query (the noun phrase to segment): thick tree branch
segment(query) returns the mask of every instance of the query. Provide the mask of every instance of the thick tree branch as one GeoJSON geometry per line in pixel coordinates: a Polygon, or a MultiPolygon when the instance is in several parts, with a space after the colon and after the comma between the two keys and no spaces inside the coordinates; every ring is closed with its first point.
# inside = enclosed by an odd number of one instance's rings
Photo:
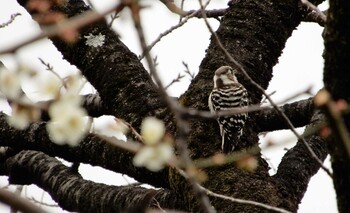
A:
{"type": "Polygon", "coordinates": [[[65,166],[59,161],[40,152],[32,151],[22,151],[12,157],[0,162],[2,168],[6,168],[0,173],[9,175],[9,182],[12,184],[35,184],[47,191],[58,204],[63,208],[70,211],[87,212],[102,212],[141,211],[151,207],[155,207],[159,203],[162,208],[172,208],[181,209],[182,201],[168,191],[164,190],[144,189],[146,188],[131,186],[110,186],[89,181],[84,180],[79,174],[72,172],[70,168],[65,166]]]}
{"type": "Polygon", "coordinates": [[[116,172],[128,175],[143,183],[147,183],[154,186],[159,187],[169,188],[168,178],[166,170],[155,173],[143,168],[135,167],[132,162],[133,154],[114,146],[91,134],[84,138],[77,147],[61,146],[55,144],[51,142],[47,134],[46,127],[46,123],[42,122],[31,125],[25,130],[21,131],[13,128],[8,125],[4,114],[0,112],[0,123],[2,128],[0,128],[0,146],[7,146],[17,150],[28,149],[41,151],[52,156],[57,156],[72,162],[80,162],[102,167],[116,172]]]}
{"type": "MultiPolygon", "coordinates": [[[[298,209],[298,205],[300,202],[306,190],[309,183],[311,177],[318,171],[320,167],[318,162],[312,157],[302,141],[299,140],[297,144],[284,155],[280,164],[279,165],[278,170],[274,178],[279,186],[279,190],[280,196],[285,198],[286,200],[283,207],[295,211],[298,209]]],[[[306,141],[320,160],[323,161],[326,157],[328,153],[326,146],[327,144],[324,138],[323,138],[316,133],[306,137],[306,141]]],[[[319,124],[324,122],[324,118],[319,112],[315,112],[311,120],[311,124],[307,126],[305,132],[314,132],[314,129],[318,127],[319,124]]]]}
{"type": "MultiPolygon", "coordinates": [[[[321,26],[324,27],[325,23],[325,21],[320,14],[314,11],[310,11],[312,12],[308,12],[303,19],[304,22],[313,22],[317,23],[321,26]]],[[[326,14],[328,12],[326,11],[322,11],[322,13],[326,14]]]]}
{"type": "MultiPolygon", "coordinates": [[[[288,117],[295,127],[301,127],[309,124],[309,123],[314,111],[313,98],[303,100],[281,106],[280,108],[288,117]]],[[[252,122],[256,122],[254,127],[256,132],[272,131],[284,129],[289,129],[289,127],[285,121],[275,109],[271,108],[272,109],[267,109],[251,113],[250,114],[252,118],[252,122]]]]}
{"type": "MultiPolygon", "coordinates": [[[[69,44],[57,38],[51,38],[57,48],[69,62],[77,66],[82,72],[82,73],[98,92],[109,114],[114,115],[127,121],[134,127],[138,129],[143,118],[147,116],[154,115],[163,119],[171,131],[172,116],[169,112],[165,104],[161,102],[158,94],[157,89],[149,75],[140,62],[135,54],[132,53],[119,39],[117,34],[110,29],[104,21],[84,27],[80,32],[79,39],[73,44],[69,44]],[[88,45],[87,36],[96,36],[101,34],[104,38],[104,42],[100,46],[96,47],[88,45]]],[[[68,17],[73,17],[90,10],[82,1],[70,1],[63,7],[59,8],[59,11],[64,13],[68,17]]],[[[25,6],[27,1],[20,1],[21,5],[25,6]]]]}
{"type": "Polygon", "coordinates": [[[108,114],[108,111],[105,109],[107,108],[104,104],[99,95],[100,94],[86,94],[88,95],[84,95],[82,101],[82,108],[83,106],[86,110],[89,116],[93,117],[97,117],[108,114]]]}

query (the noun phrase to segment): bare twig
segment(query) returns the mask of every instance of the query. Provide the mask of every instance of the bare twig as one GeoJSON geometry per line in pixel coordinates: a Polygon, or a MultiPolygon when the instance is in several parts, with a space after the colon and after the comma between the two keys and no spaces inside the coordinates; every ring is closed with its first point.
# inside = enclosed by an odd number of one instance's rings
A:
{"type": "MultiPolygon", "coordinates": [[[[284,119],[291,130],[298,139],[301,140],[311,155],[314,160],[316,160],[322,169],[332,178],[332,174],[329,170],[329,169],[324,166],[322,161],[320,160],[312,149],[306,141],[296,130],[292,123],[286,115],[274,102],[271,98],[260,85],[253,80],[249,75],[245,69],[242,64],[241,64],[236,60],[231,55],[221,42],[220,38],[218,36],[211,27],[208,21],[205,17],[205,13],[203,12],[202,14],[207,27],[215,39],[220,48],[232,63],[234,63],[237,67],[244,75],[250,82],[253,85],[258,89],[264,94],[271,104],[283,118],[284,119]]],[[[204,10],[202,0],[199,0],[202,10],[204,10]]]]}
{"type": "Polygon", "coordinates": [[[0,28],[3,28],[9,25],[14,21],[16,17],[21,15],[21,13],[14,13],[16,14],[12,14],[9,21],[8,21],[4,23],[0,24],[0,28]]]}
{"type": "Polygon", "coordinates": [[[40,39],[47,37],[52,37],[57,35],[67,30],[72,29],[78,29],[82,27],[97,21],[101,19],[106,15],[116,10],[116,9],[117,8],[113,7],[101,14],[98,13],[94,11],[88,11],[73,17],[69,19],[50,26],[44,27],[42,28],[42,32],[27,39],[23,41],[19,42],[13,46],[5,49],[0,52],[0,54],[12,53],[14,52],[21,47],[22,47],[40,39]]]}
{"type": "Polygon", "coordinates": [[[181,75],[180,72],[177,77],[170,82],[170,83],[163,88],[166,90],[175,83],[180,82],[180,81],[184,76],[185,75],[181,75]]]}
{"type": "Polygon", "coordinates": [[[17,195],[16,194],[3,189],[0,189],[0,201],[18,210],[23,212],[34,213],[42,213],[46,212],[46,211],[38,207],[27,200],[17,195]]]}
{"type": "Polygon", "coordinates": [[[110,19],[111,19],[108,24],[108,27],[112,27],[114,21],[118,18],[119,18],[119,16],[117,12],[113,13],[111,16],[110,14],[110,19]]]}
{"type": "MultiPolygon", "coordinates": [[[[263,104],[267,102],[267,98],[264,96],[261,102],[261,104],[263,104]]],[[[274,95],[276,92],[277,91],[273,91],[269,94],[268,95],[270,96],[274,95]]]]}
{"type": "Polygon", "coordinates": [[[142,148],[142,144],[134,142],[135,141],[129,141],[129,140],[126,142],[113,137],[109,137],[99,134],[95,133],[93,134],[104,140],[112,145],[116,146],[120,148],[130,152],[132,153],[136,153],[142,148]]]}
{"type": "MultiPolygon", "coordinates": [[[[285,98],[286,99],[281,100],[280,103],[286,103],[291,100],[300,96],[300,95],[304,95],[304,94],[308,95],[312,95],[311,90],[312,90],[312,86],[310,86],[305,89],[295,93],[296,94],[294,94],[290,96],[285,98]]],[[[271,97],[271,94],[272,96],[275,92],[272,93],[267,95],[270,97],[271,97]]],[[[268,99],[267,96],[266,98],[268,99]]]]}
{"type": "Polygon", "coordinates": [[[59,205],[55,204],[51,204],[45,203],[41,201],[35,199],[35,197],[31,197],[30,200],[35,203],[45,206],[50,207],[59,207],[59,205]]]}
{"type": "Polygon", "coordinates": [[[121,122],[126,125],[129,129],[135,136],[138,141],[144,143],[144,141],[141,135],[137,132],[135,128],[133,128],[131,124],[121,119],[115,118],[116,123],[117,122],[121,122]]]}
{"type": "MultiPolygon", "coordinates": [[[[210,113],[209,111],[203,111],[195,109],[176,106],[180,108],[178,110],[185,116],[188,118],[194,118],[211,119],[218,118],[223,116],[227,116],[236,114],[248,112],[252,112],[264,110],[274,108],[274,106],[273,105],[269,105],[261,106],[260,104],[256,104],[254,105],[250,105],[246,107],[238,107],[230,109],[231,110],[218,111],[214,113],[210,113]]],[[[304,94],[309,90],[305,90],[288,97],[280,102],[275,103],[275,104],[278,108],[282,108],[276,105],[282,104],[302,94],[304,94]]],[[[272,93],[267,96],[271,97],[269,96],[275,93],[273,93],[272,93]]]]}
{"type": "Polygon", "coordinates": [[[188,64],[183,61],[182,63],[185,68],[184,72],[190,76],[190,80],[193,80],[195,77],[195,73],[190,72],[188,65],[188,64]]]}
{"type": "Polygon", "coordinates": [[[161,39],[169,34],[174,31],[174,30],[179,28],[185,24],[190,19],[194,17],[199,14],[200,14],[200,10],[198,10],[188,15],[180,22],[176,25],[173,26],[164,32],[160,34],[159,35],[153,42],[144,49],[142,54],[139,57],[139,59],[141,59],[145,57],[146,52],[149,52],[161,39]]]}
{"type": "Polygon", "coordinates": [[[45,66],[46,66],[46,70],[50,72],[56,76],[61,82],[65,89],[66,87],[67,89],[67,85],[63,78],[54,70],[53,66],[52,66],[47,62],[45,62],[42,58],[38,58],[41,63],[45,66]]]}
{"type": "MultiPolygon", "coordinates": [[[[131,10],[134,23],[139,39],[141,47],[144,53],[150,72],[159,88],[158,90],[161,96],[166,102],[174,114],[175,118],[177,122],[178,136],[176,145],[179,152],[181,158],[185,163],[188,170],[194,167],[192,160],[189,156],[189,152],[186,144],[184,139],[187,135],[188,127],[186,122],[181,117],[177,107],[177,103],[168,96],[166,92],[158,75],[148,48],[145,39],[144,35],[143,28],[140,21],[140,7],[137,1],[136,1],[129,5],[131,10]]],[[[211,213],[215,213],[216,211],[212,206],[208,197],[198,188],[196,180],[192,177],[188,179],[194,191],[198,196],[204,212],[211,213]]],[[[207,4],[210,2],[208,0],[207,4]]]]}
{"type": "Polygon", "coordinates": [[[202,186],[200,186],[208,195],[219,198],[232,201],[233,202],[243,204],[247,204],[263,208],[268,210],[277,212],[282,213],[292,213],[289,211],[285,210],[281,208],[276,207],[262,203],[254,201],[243,199],[235,198],[231,197],[216,193],[202,186]]]}
{"type": "Polygon", "coordinates": [[[243,159],[258,153],[260,152],[260,148],[256,146],[257,147],[249,148],[248,150],[235,152],[230,153],[226,155],[219,153],[210,157],[197,159],[194,161],[194,165],[198,168],[205,168],[232,163],[243,159]]]}

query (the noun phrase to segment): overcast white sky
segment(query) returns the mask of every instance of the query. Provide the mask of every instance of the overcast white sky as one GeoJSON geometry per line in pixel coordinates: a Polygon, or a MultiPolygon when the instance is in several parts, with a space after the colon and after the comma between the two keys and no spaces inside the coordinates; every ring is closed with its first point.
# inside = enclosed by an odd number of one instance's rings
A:
{"type": "MultiPolygon", "coordinates": [[[[323,29],[316,24],[301,24],[288,41],[286,48],[274,69],[274,75],[267,92],[277,91],[272,98],[277,101],[282,100],[311,86],[313,94],[322,87],[323,58],[322,60],[323,42],[321,35],[323,29]]],[[[207,47],[209,43],[209,33],[203,21],[199,19],[192,19],[181,28],[176,30],[168,36],[162,39],[152,50],[152,55],[158,57],[158,70],[165,84],[169,83],[179,72],[183,73],[182,61],[186,62],[192,72],[196,72],[207,47]]],[[[16,18],[13,24],[8,27],[0,29],[0,50],[9,46],[38,32],[38,26],[33,22],[28,14],[13,0],[2,0],[0,4],[0,23],[6,22],[13,13],[21,12],[22,16],[16,18]]],[[[299,209],[299,213],[314,212],[337,212],[335,196],[331,179],[321,170],[312,178],[308,189],[299,209]]],[[[18,60],[36,69],[44,69],[38,59],[39,57],[50,63],[63,76],[77,69],[63,60],[61,55],[48,40],[42,40],[20,50],[17,55],[18,60]]],[[[152,6],[142,11],[143,21],[148,43],[152,42],[161,32],[178,23],[179,18],[175,14],[170,14],[162,4],[157,1],[144,0],[145,4],[152,6]]],[[[282,145],[262,153],[269,159],[273,167],[277,168],[279,162],[285,152],[284,148],[292,147],[295,143],[295,138],[290,131],[286,130],[268,134],[265,138],[261,137],[261,143],[271,140],[282,145]]],[[[136,34],[130,21],[127,11],[124,11],[114,25],[121,38],[131,50],[140,55],[140,49],[136,38],[136,34]]],[[[99,168],[84,166],[80,170],[86,178],[100,182],[116,185],[126,184],[125,179],[112,173],[103,171],[99,168]]],[[[190,82],[188,76],[180,83],[173,85],[168,91],[170,95],[178,96],[184,92],[190,82]]],[[[15,64],[12,56],[1,55],[0,60],[9,68],[13,68],[15,64]]],[[[209,8],[226,8],[226,0],[213,0],[209,8]]],[[[26,192],[36,196],[36,199],[41,200],[41,191],[30,186],[26,192]]],[[[93,1],[99,4],[97,8],[102,9],[114,0],[106,0],[104,1],[93,1]]],[[[187,9],[198,9],[197,1],[186,2],[187,9]]],[[[5,186],[7,182],[5,177],[0,177],[0,186],[5,186]]],[[[8,108],[0,100],[0,109],[8,112],[8,108]]],[[[211,20],[212,27],[216,28],[219,23],[215,20],[211,20]]],[[[62,210],[50,208],[50,211],[62,212],[62,210]]],[[[329,159],[325,164],[330,167],[329,159]]],[[[45,195],[45,199],[50,196],[45,195]]]]}

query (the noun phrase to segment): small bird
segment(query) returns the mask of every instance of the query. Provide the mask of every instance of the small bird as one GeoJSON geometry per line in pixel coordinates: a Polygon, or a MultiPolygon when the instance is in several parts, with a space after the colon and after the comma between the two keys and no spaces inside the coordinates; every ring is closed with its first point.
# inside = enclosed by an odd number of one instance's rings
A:
{"type": "MultiPolygon", "coordinates": [[[[247,106],[249,102],[248,99],[248,95],[247,91],[242,84],[239,83],[235,75],[236,70],[233,69],[229,66],[222,66],[216,70],[213,79],[214,83],[214,87],[209,96],[208,103],[211,113],[214,113],[218,111],[232,110],[234,108],[247,106]]],[[[220,128],[220,132],[222,137],[222,149],[224,153],[232,152],[237,144],[237,140],[241,137],[243,128],[248,116],[248,113],[240,113],[227,116],[222,116],[217,119],[220,128]]]]}

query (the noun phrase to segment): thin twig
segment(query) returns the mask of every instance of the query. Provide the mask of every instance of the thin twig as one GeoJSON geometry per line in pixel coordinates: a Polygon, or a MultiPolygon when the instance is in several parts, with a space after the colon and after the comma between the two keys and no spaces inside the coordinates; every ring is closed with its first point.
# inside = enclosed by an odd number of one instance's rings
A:
{"type": "Polygon", "coordinates": [[[40,58],[38,58],[41,63],[45,66],[46,66],[46,70],[50,72],[56,76],[61,82],[64,88],[67,88],[67,85],[63,78],[54,70],[53,66],[52,66],[48,63],[46,63],[43,59],[39,57],[40,58]]]}
{"type": "MultiPolygon", "coordinates": [[[[182,118],[179,111],[177,111],[177,103],[168,96],[157,73],[156,68],[153,63],[153,61],[146,43],[143,28],[140,19],[140,7],[137,1],[136,1],[129,5],[131,10],[135,28],[137,32],[141,47],[143,51],[151,74],[159,88],[158,90],[161,96],[166,102],[174,114],[175,119],[177,122],[178,136],[176,145],[179,152],[181,158],[186,164],[187,169],[193,168],[193,163],[190,157],[186,142],[185,143],[184,139],[187,135],[188,128],[187,124],[182,118]]],[[[194,191],[198,196],[204,212],[209,213],[215,213],[216,211],[212,206],[208,197],[198,188],[197,183],[195,179],[191,177],[188,179],[194,191]]],[[[206,5],[209,4],[209,0],[206,5]]]]}
{"type": "Polygon", "coordinates": [[[185,67],[185,71],[184,72],[190,76],[190,80],[193,80],[195,77],[195,73],[190,72],[188,64],[183,61],[182,62],[183,66],[185,67]]]}
{"type": "Polygon", "coordinates": [[[45,203],[42,201],[35,200],[37,199],[35,197],[31,197],[30,200],[35,203],[39,204],[40,206],[55,207],[59,207],[59,205],[55,204],[51,204],[45,203]]]}
{"type": "MultiPolygon", "coordinates": [[[[244,68],[242,64],[241,64],[235,59],[232,56],[228,51],[223,45],[221,42],[220,38],[218,36],[214,31],[205,17],[205,13],[203,12],[202,14],[204,18],[205,23],[207,27],[213,36],[214,36],[215,40],[224,53],[229,59],[232,63],[234,63],[237,67],[244,75],[250,82],[253,85],[258,89],[264,94],[271,104],[283,118],[284,119],[291,130],[298,139],[301,140],[311,155],[317,162],[324,171],[332,178],[332,174],[329,170],[329,169],[324,166],[322,161],[320,160],[312,149],[306,141],[296,130],[294,126],[290,120],[286,115],[274,102],[261,86],[252,79],[244,68]]],[[[199,0],[202,10],[204,10],[202,0],[199,0]]]]}
{"type": "Polygon", "coordinates": [[[0,189],[0,201],[3,203],[7,204],[7,205],[15,208],[20,211],[24,212],[33,213],[42,213],[46,212],[46,211],[38,207],[26,199],[23,198],[9,191],[2,189],[0,189]]]}
{"type": "Polygon", "coordinates": [[[291,212],[281,208],[276,207],[262,203],[250,200],[235,198],[231,197],[216,193],[208,189],[203,187],[204,186],[198,186],[200,187],[209,195],[215,197],[223,199],[232,201],[233,202],[243,204],[247,204],[263,208],[268,210],[277,212],[282,213],[291,213],[291,212]]]}
{"type": "Polygon", "coordinates": [[[14,52],[21,47],[22,47],[40,39],[48,37],[52,37],[57,35],[66,30],[71,29],[78,29],[82,27],[97,21],[101,19],[106,15],[116,10],[116,6],[107,10],[103,13],[98,13],[94,11],[88,11],[73,17],[69,19],[50,26],[44,27],[43,27],[41,32],[23,41],[19,42],[13,46],[5,49],[0,52],[0,54],[12,53],[14,52]]]}
{"type": "Polygon", "coordinates": [[[210,157],[197,159],[193,162],[197,169],[198,168],[205,168],[212,167],[220,165],[229,164],[238,161],[256,154],[260,152],[260,147],[256,146],[243,151],[241,151],[233,152],[226,155],[225,155],[221,153],[216,154],[210,157]]]}
{"type": "Polygon", "coordinates": [[[142,144],[132,141],[128,140],[127,142],[120,140],[114,137],[109,137],[96,133],[92,133],[96,136],[104,140],[112,145],[116,146],[127,151],[128,151],[132,153],[136,153],[142,148],[142,144]]]}
{"type": "Polygon", "coordinates": [[[116,12],[111,15],[110,16],[111,19],[108,24],[108,27],[112,27],[114,21],[118,18],[119,18],[118,12],[117,14],[116,12]]]}
{"type": "Polygon", "coordinates": [[[184,77],[186,76],[182,75],[179,73],[177,77],[170,82],[170,83],[163,88],[166,90],[175,83],[180,82],[180,80],[184,77]]]}
{"type": "Polygon", "coordinates": [[[136,129],[132,127],[132,125],[124,120],[116,118],[115,119],[116,122],[121,122],[126,125],[129,129],[135,136],[138,141],[144,143],[144,141],[142,137],[137,131],[136,129]]]}
{"type": "MultiPolygon", "coordinates": [[[[255,105],[250,105],[246,107],[236,107],[229,110],[218,111],[214,113],[210,113],[209,111],[203,111],[195,109],[182,107],[181,106],[177,106],[179,111],[186,117],[189,118],[216,119],[223,116],[228,116],[242,113],[260,111],[262,110],[274,108],[274,106],[272,105],[268,105],[262,106],[259,104],[253,104],[255,105]]],[[[288,97],[280,102],[275,103],[276,105],[279,109],[282,107],[278,106],[277,105],[282,104],[288,101],[293,98],[305,93],[305,91],[301,91],[301,92],[294,94],[290,97],[288,97]]],[[[275,93],[273,93],[272,92],[271,94],[267,96],[271,97],[269,96],[275,93]]]]}
{"type": "Polygon", "coordinates": [[[147,51],[148,53],[162,38],[166,36],[172,32],[176,29],[180,28],[182,26],[186,23],[188,22],[188,20],[194,17],[200,13],[200,10],[196,10],[198,11],[195,11],[184,18],[183,19],[183,20],[176,25],[173,26],[164,32],[159,34],[159,36],[149,45],[144,49],[142,54],[139,57],[140,60],[144,58],[147,51]]]}
{"type": "Polygon", "coordinates": [[[4,23],[0,24],[0,28],[3,28],[9,25],[14,21],[16,17],[22,15],[21,13],[14,13],[16,14],[12,14],[9,21],[8,21],[4,23]]]}
{"type": "MultiPolygon", "coordinates": [[[[214,192],[208,189],[197,183],[199,189],[208,195],[211,196],[227,200],[229,200],[236,203],[246,204],[260,207],[265,209],[282,213],[291,213],[291,212],[280,208],[269,205],[262,203],[254,201],[242,199],[235,198],[220,194],[214,192]]],[[[181,174],[184,178],[188,179],[189,177],[184,171],[178,168],[176,168],[180,175],[181,174]]]]}

